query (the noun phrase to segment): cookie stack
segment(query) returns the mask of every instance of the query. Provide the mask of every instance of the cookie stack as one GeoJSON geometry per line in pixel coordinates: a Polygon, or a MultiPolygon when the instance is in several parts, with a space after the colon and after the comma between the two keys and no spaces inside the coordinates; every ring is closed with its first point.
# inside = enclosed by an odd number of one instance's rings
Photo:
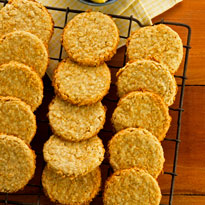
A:
{"type": "Polygon", "coordinates": [[[52,84],[56,95],[50,104],[48,116],[50,125],[54,135],[45,143],[43,151],[45,160],[47,164],[42,176],[42,182],[45,192],[52,201],[64,204],[88,204],[95,197],[99,190],[101,185],[101,173],[99,167],[103,160],[105,151],[102,141],[97,135],[99,131],[103,128],[105,121],[106,109],[101,102],[102,98],[107,94],[110,87],[111,77],[110,71],[105,61],[110,60],[116,51],[119,40],[119,35],[118,30],[114,22],[110,17],[99,12],[93,12],[89,11],[77,15],[69,22],[64,29],[62,37],[62,43],[69,57],[61,61],[54,72],[52,84]]]}
{"type": "Polygon", "coordinates": [[[127,42],[127,53],[129,60],[125,67],[119,70],[117,74],[117,91],[120,99],[116,108],[112,116],[112,122],[114,127],[117,132],[110,141],[108,146],[110,157],[110,163],[115,172],[106,182],[104,194],[104,204],[108,205],[121,204],[148,204],[159,205],[161,198],[161,192],[156,179],[163,170],[164,158],[163,149],[160,142],[164,139],[170,126],[171,119],[168,107],[173,104],[177,91],[177,85],[173,75],[178,69],[183,57],[183,44],[178,34],[169,27],[164,25],[155,25],[141,28],[132,34],[127,42]]]}
{"type": "Polygon", "coordinates": [[[0,134],[0,166],[0,192],[15,192],[24,187],[33,176],[35,171],[35,155],[34,151],[30,149],[30,143],[36,132],[36,118],[33,112],[37,109],[42,102],[43,94],[43,85],[41,77],[43,77],[48,65],[48,56],[47,45],[53,33],[53,20],[45,7],[35,1],[27,0],[10,0],[6,6],[0,10],[0,134]]]}

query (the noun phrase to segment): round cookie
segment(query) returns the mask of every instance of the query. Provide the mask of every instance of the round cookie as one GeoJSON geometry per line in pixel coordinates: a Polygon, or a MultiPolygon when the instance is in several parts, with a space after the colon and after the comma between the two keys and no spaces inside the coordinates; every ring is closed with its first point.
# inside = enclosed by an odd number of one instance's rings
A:
{"type": "Polygon", "coordinates": [[[18,98],[8,97],[0,97],[0,133],[2,133],[15,136],[21,139],[26,143],[29,144],[33,138],[36,132],[36,118],[31,109],[31,107],[19,99],[18,98]]]}
{"type": "Polygon", "coordinates": [[[0,39],[0,64],[9,63],[7,62],[13,61],[17,61],[17,62],[25,64],[31,67],[38,73],[40,77],[43,77],[46,71],[48,64],[48,52],[42,41],[36,36],[28,32],[22,31],[18,31],[11,33],[7,34],[0,39]]]}
{"type": "Polygon", "coordinates": [[[124,169],[128,168],[135,167],[145,170],[156,179],[163,169],[164,160],[165,162],[164,156],[163,149],[158,139],[145,129],[141,128],[128,128],[124,130],[122,130],[113,136],[108,145],[110,157],[110,163],[115,171],[120,169],[124,169]]]}
{"type": "Polygon", "coordinates": [[[110,60],[116,52],[119,40],[119,32],[117,27],[115,23],[110,16],[104,14],[100,12],[88,11],[77,15],[70,21],[68,23],[64,29],[62,39],[62,43],[70,59],[82,65],[92,66],[96,66],[101,64],[105,61],[110,60]]]}
{"type": "Polygon", "coordinates": [[[132,91],[134,91],[145,90],[153,92],[161,96],[167,105],[169,106],[173,104],[177,91],[177,85],[176,81],[174,77],[169,71],[168,69],[164,67],[160,64],[154,61],[150,60],[138,60],[126,64],[126,66],[118,71],[117,76],[117,84],[119,98],[132,91]]]}
{"type": "Polygon", "coordinates": [[[111,77],[110,71],[105,63],[99,66],[95,67],[82,66],[77,64],[73,62],[69,59],[65,59],[60,63],[55,71],[53,81],[53,85],[57,94],[62,98],[67,101],[73,104],[78,104],[79,106],[84,105],[92,104],[97,102],[101,100],[107,94],[110,87],[111,77]]]}
{"type": "Polygon", "coordinates": [[[162,198],[160,188],[156,180],[150,175],[146,172],[142,170],[139,170],[135,168],[131,168],[131,169],[120,170],[116,172],[106,181],[103,199],[104,205],[122,205],[126,204],[133,205],[139,204],[140,205],[158,205],[160,204],[161,196],[162,198]]]}
{"type": "Polygon", "coordinates": [[[32,111],[35,111],[40,104],[42,103],[43,93],[43,84],[41,79],[36,72],[35,72],[29,67],[23,64],[15,62],[16,61],[12,61],[7,64],[4,64],[0,65],[0,95],[3,96],[11,96],[16,97],[27,103],[27,104],[31,106],[32,111]]]}
{"type": "Polygon", "coordinates": [[[105,122],[105,117],[106,111],[104,107],[101,102],[98,102],[94,104],[90,105],[80,106],[74,105],[68,102],[63,100],[56,96],[53,100],[49,106],[49,111],[48,116],[50,125],[54,133],[58,136],[60,136],[65,139],[70,141],[74,141],[74,142],[83,140],[88,139],[94,136],[102,129],[105,122]]]}
{"type": "Polygon", "coordinates": [[[53,202],[58,202],[61,204],[67,204],[71,205],[80,204],[87,204],[92,201],[92,200],[97,194],[100,188],[101,184],[101,174],[100,169],[99,167],[94,170],[83,176],[79,176],[73,179],[69,177],[63,177],[50,168],[46,166],[43,172],[42,177],[42,184],[45,192],[53,202]]]}
{"type": "Polygon", "coordinates": [[[127,44],[127,53],[129,60],[142,59],[153,59],[161,64],[168,69],[171,73],[175,73],[178,69],[183,57],[183,45],[182,41],[177,33],[169,27],[165,25],[161,24],[158,25],[143,27],[134,32],[128,39],[127,44]]]}
{"type": "Polygon", "coordinates": [[[130,93],[119,100],[117,107],[114,111],[112,117],[112,122],[114,127],[117,132],[123,129],[130,127],[141,127],[146,129],[149,131],[161,141],[163,140],[169,128],[171,120],[169,113],[168,108],[162,99],[156,94],[149,92],[142,92],[136,91],[130,93]]]}
{"type": "Polygon", "coordinates": [[[71,177],[76,177],[80,175],[84,175],[93,170],[100,165],[104,158],[104,152],[105,152],[103,144],[100,138],[96,136],[84,141],[78,142],[70,142],[62,139],[54,135],[49,138],[49,139],[44,145],[43,152],[45,161],[47,162],[49,167],[50,167],[60,174],[65,175],[71,177]]]}
{"type": "Polygon", "coordinates": [[[51,38],[53,34],[53,29],[54,25],[53,20],[47,9],[41,4],[33,0],[9,0],[8,4],[0,10],[0,37],[8,33],[16,31],[26,31],[31,33],[35,35],[39,38],[46,44],[48,44],[48,43],[51,38]]]}
{"type": "Polygon", "coordinates": [[[16,137],[2,134],[0,136],[0,188],[0,192],[9,193],[16,192],[24,187],[29,181],[33,176],[35,171],[35,155],[33,151],[20,139],[16,137]]]}

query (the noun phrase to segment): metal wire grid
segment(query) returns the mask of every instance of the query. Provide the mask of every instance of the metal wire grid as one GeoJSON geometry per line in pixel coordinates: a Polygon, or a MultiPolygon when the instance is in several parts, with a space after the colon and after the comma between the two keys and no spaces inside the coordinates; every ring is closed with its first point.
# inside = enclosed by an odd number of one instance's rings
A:
{"type": "MultiPolygon", "coordinates": [[[[172,205],[173,199],[175,179],[177,175],[176,171],[177,165],[179,145],[180,141],[181,123],[182,112],[184,111],[183,107],[183,103],[185,86],[185,82],[187,78],[186,75],[190,47],[191,34],[191,30],[190,26],[185,24],[174,22],[167,22],[163,20],[162,21],[155,23],[155,25],[160,24],[175,25],[173,26],[185,27],[187,30],[187,35],[186,44],[184,45],[185,53],[185,58],[183,68],[183,75],[175,75],[175,78],[180,78],[183,82],[177,86],[181,87],[179,106],[178,108],[168,108],[173,111],[178,112],[177,126],[176,139],[166,138],[163,140],[168,141],[175,143],[174,159],[173,164],[173,170],[170,172],[163,172],[167,175],[171,175],[171,181],[169,197],[169,205],[172,205]]],[[[27,203],[15,201],[8,201],[8,193],[3,195],[5,195],[5,199],[0,201],[0,203],[6,204],[27,205],[40,205],[40,197],[42,194],[42,185],[36,185],[28,184],[27,186],[39,188],[39,193],[35,194],[20,194],[16,193],[15,195],[37,195],[38,197],[37,202],[33,203],[27,203]]],[[[140,27],[143,27],[139,20],[136,19],[131,16],[124,16],[109,14],[111,16],[115,19],[121,19],[129,22],[128,33],[127,31],[127,36],[119,36],[123,39],[127,39],[130,35],[131,29],[133,23],[137,23],[140,27]]],[[[55,29],[63,29],[67,23],[68,15],[71,13],[77,14],[85,11],[69,9],[69,7],[65,8],[59,8],[47,6],[45,7],[49,10],[52,10],[62,12],[65,14],[65,21],[63,27],[58,26],[54,26],[55,29]]],[[[119,66],[109,65],[110,69],[118,69],[122,67],[126,64],[126,48],[124,54],[123,65],[119,66]]],[[[59,55],[59,58],[50,57],[50,59],[60,62],[62,59],[62,54],[63,48],[61,44],[59,55]]],[[[0,4],[1,2],[4,6],[9,2],[6,0],[0,0],[0,4]]],[[[45,85],[46,90],[52,90],[51,85],[45,85]]],[[[108,100],[113,102],[117,102],[119,100],[106,98],[108,100]]],[[[111,174],[112,170],[110,167],[107,174],[111,174]]],[[[112,130],[102,130],[105,132],[112,132],[112,130]]],[[[42,153],[37,153],[37,155],[42,155],[42,153]]],[[[159,204],[162,205],[168,205],[166,204],[159,204]]],[[[43,166],[42,169],[43,171],[43,166]]]]}

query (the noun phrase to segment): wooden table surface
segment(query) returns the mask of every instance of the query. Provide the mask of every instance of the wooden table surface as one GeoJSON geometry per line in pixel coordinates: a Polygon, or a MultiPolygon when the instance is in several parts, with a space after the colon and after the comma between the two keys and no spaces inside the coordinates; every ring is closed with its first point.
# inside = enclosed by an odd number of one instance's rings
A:
{"type": "MultiPolygon", "coordinates": [[[[185,23],[191,26],[192,30],[191,47],[187,75],[188,79],[186,83],[187,85],[185,89],[184,104],[184,111],[182,119],[182,124],[181,141],[179,151],[179,156],[177,170],[177,174],[175,186],[175,192],[173,204],[176,205],[200,205],[205,204],[205,62],[204,64],[205,56],[205,1],[201,0],[185,0],[168,11],[152,20],[156,22],[163,18],[168,21],[173,21],[185,23]]],[[[171,166],[172,159],[170,159],[172,148],[163,143],[166,158],[165,169],[171,166]]],[[[166,181],[160,178],[163,193],[168,193],[166,181]]],[[[184,38],[184,31],[178,31],[183,36],[184,38]]],[[[171,135],[172,131],[168,133],[171,135]]]]}
{"type": "MultiPolygon", "coordinates": [[[[168,21],[173,21],[185,23],[191,26],[192,30],[192,34],[190,55],[189,60],[187,78],[184,100],[184,110],[182,120],[181,141],[179,151],[179,155],[177,169],[177,175],[175,185],[175,191],[173,205],[201,205],[205,204],[205,62],[204,64],[205,56],[205,0],[184,0],[184,1],[168,11],[157,17],[152,21],[155,22],[159,21],[163,18],[168,21]]],[[[32,143],[32,147],[39,152],[42,150],[43,143],[39,143],[39,141],[45,142],[49,136],[49,129],[47,123],[42,122],[38,124],[38,132],[32,143]]],[[[174,144],[163,142],[162,144],[164,149],[166,161],[164,171],[172,171],[174,144]]],[[[171,178],[163,175],[159,176],[159,182],[164,196],[161,203],[168,204],[168,197],[171,178]]],[[[53,96],[53,92],[46,92],[46,96],[44,99],[43,106],[40,107],[37,112],[37,117],[46,119],[47,106],[53,96]]],[[[26,202],[36,201],[38,197],[34,195],[25,196],[17,195],[9,196],[9,200],[18,200],[26,202]]],[[[35,177],[31,182],[33,184],[38,184],[40,180],[42,163],[42,159],[38,160],[37,169],[35,177]]],[[[176,129],[176,115],[170,112],[173,118],[172,126],[169,131],[167,137],[175,137],[176,129]]],[[[123,48],[118,50],[118,53],[112,61],[117,65],[121,58],[122,60],[123,48]]],[[[38,187],[28,187],[21,193],[38,193],[39,189],[38,187]]],[[[48,205],[52,204],[43,194],[41,197],[41,205],[48,205]]],[[[177,31],[184,40],[186,34],[184,30],[177,29],[177,31]]],[[[97,197],[92,204],[102,204],[101,200],[97,197]]],[[[178,74],[181,74],[183,68],[180,68],[178,74]]],[[[0,200],[5,198],[1,195],[0,195],[0,200]]],[[[111,110],[110,110],[107,117],[111,114],[111,110]]],[[[104,138],[103,134],[100,135],[104,138]]]]}
{"type": "MultiPolygon", "coordinates": [[[[171,21],[184,23],[190,25],[192,30],[191,45],[192,48],[189,55],[187,78],[184,99],[184,111],[182,115],[181,140],[179,148],[179,155],[177,169],[178,176],[176,178],[173,205],[200,205],[205,204],[205,62],[204,64],[205,56],[205,1],[201,0],[185,0],[173,8],[153,19],[153,23],[163,20],[167,21],[171,21]]],[[[174,142],[172,146],[171,144],[166,142],[162,142],[165,154],[166,161],[164,171],[171,171],[173,162],[174,150],[174,142]]],[[[165,195],[169,193],[170,183],[171,177],[169,178],[162,175],[159,177],[159,181],[162,191],[165,196],[163,196],[162,203],[168,204],[168,196],[165,195]]],[[[168,133],[167,137],[174,138],[176,133],[176,122],[177,116],[172,111],[170,113],[173,119],[171,128],[168,133]]],[[[180,35],[184,41],[186,38],[186,30],[173,27],[180,35]]],[[[181,75],[183,67],[182,65],[176,74],[181,75]]],[[[118,57],[115,57],[116,62],[119,60],[122,49],[118,53],[118,57]]],[[[173,107],[177,106],[177,100],[173,107]]]]}
{"type": "MultiPolygon", "coordinates": [[[[176,178],[173,205],[200,205],[205,204],[205,62],[204,64],[205,56],[205,1],[201,0],[185,0],[173,8],[153,19],[153,23],[163,20],[167,21],[171,21],[184,23],[190,25],[192,30],[191,47],[188,64],[188,68],[186,85],[184,99],[184,111],[182,115],[181,140],[179,148],[179,154],[177,168],[177,172],[178,176],[176,178]]],[[[173,166],[174,146],[174,142],[172,146],[166,141],[162,143],[164,149],[166,161],[164,171],[171,171],[173,166]]],[[[162,203],[168,204],[168,197],[171,177],[161,175],[159,178],[159,183],[163,194],[162,203]]],[[[177,116],[172,111],[170,113],[173,119],[171,127],[166,137],[174,138],[176,133],[176,122],[177,116]]],[[[173,27],[180,35],[184,41],[186,38],[186,30],[173,27]]],[[[181,75],[183,67],[182,65],[176,74],[181,75]]],[[[173,107],[177,106],[177,100],[173,107]]],[[[122,53],[121,49],[118,53],[122,53]]],[[[119,57],[116,57],[117,62],[119,57]]]]}

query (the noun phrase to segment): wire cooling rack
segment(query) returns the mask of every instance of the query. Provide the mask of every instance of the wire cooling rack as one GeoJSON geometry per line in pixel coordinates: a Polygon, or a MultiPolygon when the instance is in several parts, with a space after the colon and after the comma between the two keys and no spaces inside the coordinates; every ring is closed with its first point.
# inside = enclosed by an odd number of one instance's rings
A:
{"type": "MultiPolygon", "coordinates": [[[[43,80],[44,80],[44,99],[43,103],[40,107],[36,112],[38,128],[37,133],[31,145],[35,151],[37,155],[37,166],[36,173],[34,178],[23,190],[16,193],[10,194],[0,193],[0,204],[4,204],[6,205],[10,204],[23,205],[49,205],[53,203],[48,200],[44,195],[42,190],[41,179],[41,175],[45,164],[43,160],[42,151],[43,145],[48,138],[52,134],[48,124],[48,120],[46,116],[47,112],[48,112],[47,108],[49,103],[54,95],[53,89],[50,81],[46,75],[43,80]]],[[[163,20],[154,24],[165,24],[180,27],[186,28],[186,39],[184,45],[185,54],[185,58],[183,64],[183,71],[182,75],[175,75],[175,78],[181,79],[181,83],[177,85],[181,87],[180,92],[179,104],[177,108],[170,108],[170,110],[178,113],[176,134],[175,138],[165,138],[164,140],[175,144],[173,167],[172,171],[165,171],[164,174],[171,176],[170,189],[168,196],[169,196],[169,200],[168,204],[160,204],[163,205],[172,205],[173,199],[175,179],[177,175],[176,171],[177,165],[178,154],[180,139],[181,124],[182,112],[184,111],[183,106],[184,93],[185,87],[186,75],[190,45],[191,29],[188,25],[180,23],[172,22],[167,22],[163,20]]],[[[127,34],[126,36],[122,35],[119,37],[126,40],[130,35],[131,30],[134,23],[139,25],[140,27],[144,27],[139,21],[131,16],[123,16],[110,14],[115,19],[120,19],[129,23],[127,34]]],[[[68,16],[71,14],[78,14],[84,11],[69,9],[71,8],[58,8],[46,6],[48,10],[52,10],[63,13],[65,17],[64,27],[56,26],[53,28],[63,30],[67,22],[68,16]]],[[[107,141],[110,139],[113,134],[111,127],[105,125],[105,127],[99,134],[99,136],[103,136],[103,140],[107,135],[107,141]]],[[[118,100],[115,94],[111,94],[106,96],[103,102],[108,104],[108,112],[109,110],[109,104],[112,103],[116,104],[118,100]]],[[[124,50],[124,55],[122,60],[122,64],[118,66],[108,64],[111,70],[111,72],[124,66],[126,62],[126,47],[124,50]]],[[[105,174],[104,178],[107,178],[112,172],[107,159],[105,159],[102,166],[106,167],[107,171],[105,174]]],[[[62,59],[62,54],[63,48],[61,45],[58,58],[50,57],[50,59],[56,61],[60,62],[62,59]]],[[[90,204],[102,204],[102,193],[99,193],[96,198],[100,198],[99,202],[95,200],[90,204]]],[[[116,89],[114,83],[112,83],[111,88],[111,93],[116,93],[116,89]]],[[[8,1],[4,0],[0,0],[0,4],[6,5],[8,1]]],[[[104,141],[105,147],[107,142],[104,141]]],[[[106,121],[109,123],[109,120],[106,121]]]]}

